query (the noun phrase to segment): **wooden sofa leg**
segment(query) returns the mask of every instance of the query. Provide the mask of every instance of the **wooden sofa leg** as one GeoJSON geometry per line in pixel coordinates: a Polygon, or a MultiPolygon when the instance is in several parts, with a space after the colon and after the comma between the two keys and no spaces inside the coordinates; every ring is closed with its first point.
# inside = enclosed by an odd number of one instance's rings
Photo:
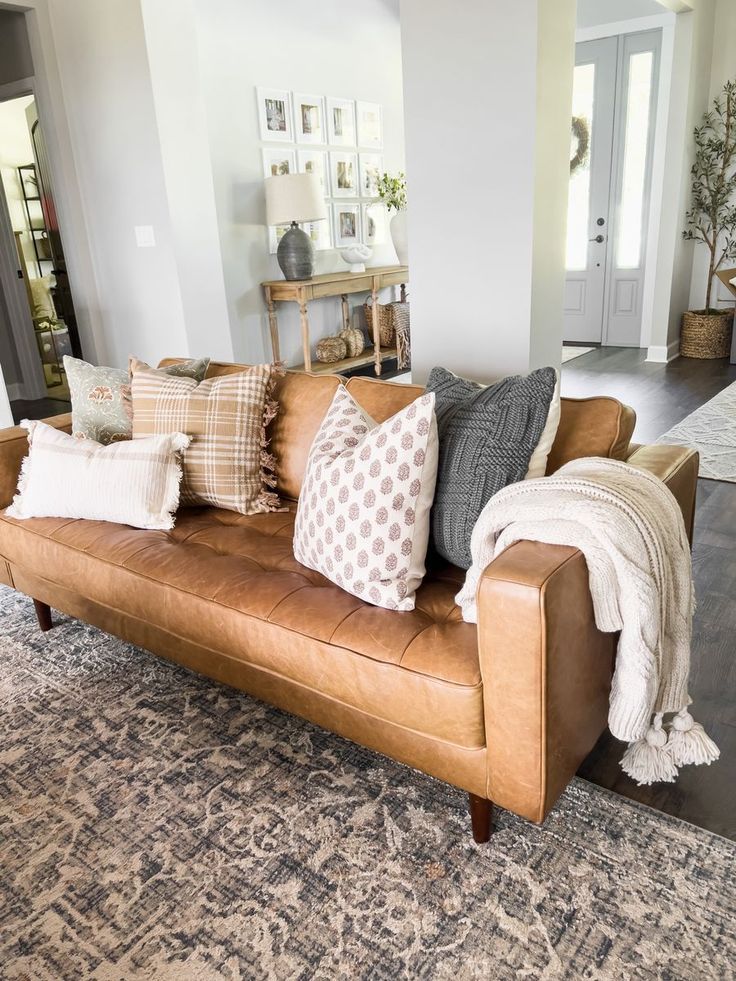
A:
{"type": "Polygon", "coordinates": [[[475,795],[471,793],[469,796],[469,805],[473,837],[475,842],[479,844],[488,842],[491,834],[491,821],[493,805],[492,801],[475,795]]]}
{"type": "Polygon", "coordinates": [[[47,604],[35,599],[33,601],[38,622],[41,631],[45,632],[51,629],[53,625],[51,610],[48,604],[47,604]]]}

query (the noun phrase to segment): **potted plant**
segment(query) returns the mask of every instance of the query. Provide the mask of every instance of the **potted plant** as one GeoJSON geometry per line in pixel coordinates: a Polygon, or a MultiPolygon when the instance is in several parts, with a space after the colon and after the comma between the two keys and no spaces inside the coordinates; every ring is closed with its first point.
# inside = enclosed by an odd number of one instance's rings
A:
{"type": "Polygon", "coordinates": [[[391,219],[390,224],[391,236],[400,264],[408,265],[407,195],[406,190],[406,178],[404,172],[399,172],[396,176],[392,176],[387,173],[382,174],[378,182],[378,192],[389,213],[393,210],[396,212],[391,219]]]}
{"type": "Polygon", "coordinates": [[[714,99],[713,108],[704,115],[702,124],[694,130],[696,157],[691,170],[692,188],[692,205],[686,216],[688,226],[683,234],[685,239],[703,243],[709,251],[709,265],[704,309],[683,314],[680,352],[683,356],[709,359],[729,356],[733,323],[733,310],[712,309],[711,302],[714,278],[724,261],[736,259],[736,207],[732,202],[736,186],[736,81],[727,81],[719,98],[714,99]]]}

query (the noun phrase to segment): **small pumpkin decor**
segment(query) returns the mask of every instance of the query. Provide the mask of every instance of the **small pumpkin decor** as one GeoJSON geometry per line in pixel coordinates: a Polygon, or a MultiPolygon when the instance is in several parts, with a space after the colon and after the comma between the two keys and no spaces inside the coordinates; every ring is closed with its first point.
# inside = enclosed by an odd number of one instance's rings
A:
{"type": "Polygon", "coordinates": [[[328,336],[320,340],[316,346],[316,359],[323,363],[333,363],[344,359],[347,355],[347,346],[345,340],[340,336],[328,336]]]}
{"type": "Polygon", "coordinates": [[[365,345],[365,339],[363,333],[359,328],[353,327],[349,327],[342,330],[338,336],[345,342],[347,353],[347,357],[356,357],[363,353],[365,345]]]}

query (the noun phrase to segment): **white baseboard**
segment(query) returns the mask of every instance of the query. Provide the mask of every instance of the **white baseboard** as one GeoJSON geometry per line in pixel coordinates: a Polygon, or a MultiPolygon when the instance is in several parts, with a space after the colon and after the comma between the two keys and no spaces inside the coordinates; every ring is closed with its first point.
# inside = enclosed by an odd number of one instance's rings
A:
{"type": "Polygon", "coordinates": [[[663,363],[668,363],[679,356],[679,338],[666,346],[651,345],[647,350],[646,362],[663,363]]]}

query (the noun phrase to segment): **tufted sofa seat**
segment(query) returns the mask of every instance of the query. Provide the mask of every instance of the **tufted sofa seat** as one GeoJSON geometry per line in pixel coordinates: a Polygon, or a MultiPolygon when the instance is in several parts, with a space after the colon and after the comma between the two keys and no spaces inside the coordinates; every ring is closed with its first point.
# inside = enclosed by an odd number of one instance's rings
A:
{"type": "MultiPolygon", "coordinates": [[[[180,510],[172,532],[145,531],[103,522],[57,519],[12,520],[0,510],[0,581],[34,599],[42,628],[49,628],[51,606],[225,683],[230,684],[469,791],[476,841],[488,838],[491,800],[533,820],[542,820],[604,728],[616,640],[595,627],[584,559],[577,549],[519,541],[490,564],[479,585],[479,625],[465,624],[454,601],[464,573],[448,564],[432,564],[409,614],[369,606],[296,562],[291,548],[295,510],[311,443],[341,379],[288,372],[277,393],[281,408],[269,435],[278,463],[283,512],[246,516],[210,508],[180,510]]],[[[679,447],[630,447],[635,415],[614,399],[563,400],[562,419],[550,459],[550,471],[578,455],[616,456],[653,471],[673,489],[691,529],[698,456],[679,447]]],[[[420,395],[422,388],[357,378],[347,385],[374,420],[382,421],[420,395]]],[[[10,504],[27,442],[24,429],[0,431],[0,509],[10,504]]],[[[210,373],[236,372],[238,365],[213,364],[210,373]]],[[[69,416],[48,421],[68,431],[69,416]]]]}

